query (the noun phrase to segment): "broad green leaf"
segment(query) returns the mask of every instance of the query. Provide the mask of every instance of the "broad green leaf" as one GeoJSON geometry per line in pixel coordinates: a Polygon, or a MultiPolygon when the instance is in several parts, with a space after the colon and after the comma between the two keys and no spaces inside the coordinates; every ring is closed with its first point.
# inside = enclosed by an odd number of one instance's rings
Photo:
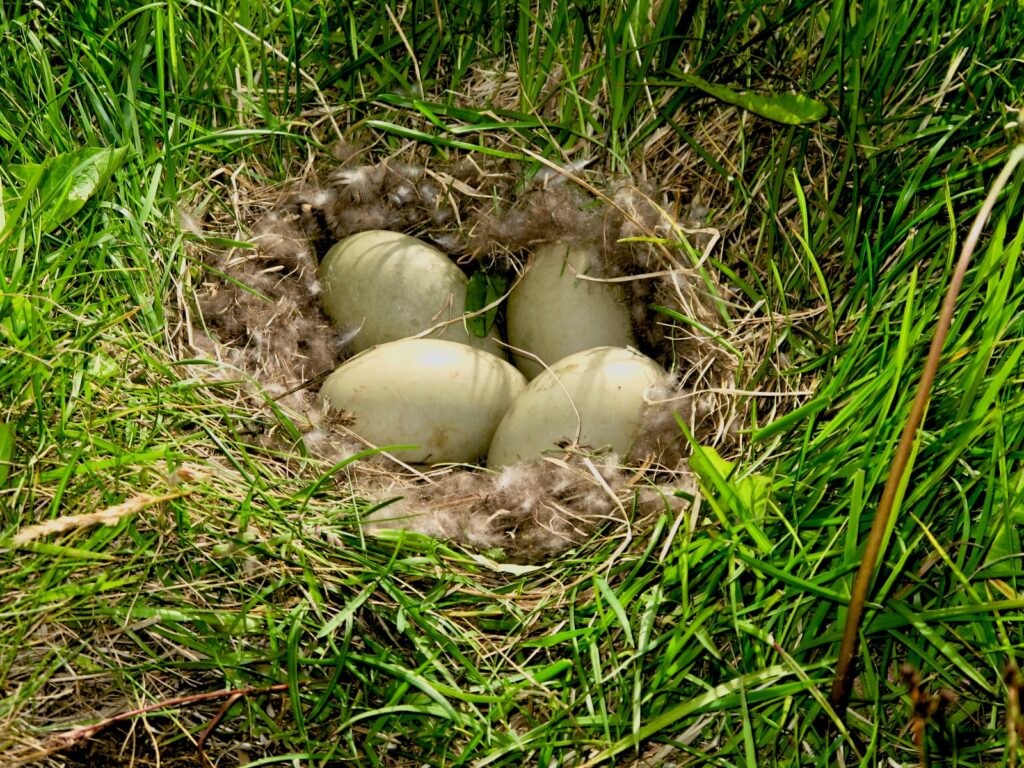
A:
{"type": "MultiPolygon", "coordinates": [[[[495,302],[505,293],[507,282],[502,276],[490,275],[481,271],[473,275],[469,282],[467,290],[465,309],[466,313],[474,313],[495,302]]],[[[467,318],[467,326],[474,335],[481,338],[486,338],[496,320],[498,307],[496,306],[483,313],[467,318]]]]}
{"type": "Polygon", "coordinates": [[[94,380],[103,380],[108,379],[120,371],[118,363],[106,353],[99,351],[93,355],[88,366],[88,370],[90,377],[94,380]]]}
{"type": "MultiPolygon", "coordinates": [[[[735,495],[736,499],[743,508],[732,510],[746,518],[748,514],[756,518],[764,515],[768,504],[771,479],[761,475],[750,475],[741,479],[728,481],[728,486],[735,495]]],[[[715,490],[733,471],[735,464],[722,458],[714,448],[708,447],[696,448],[690,460],[691,467],[707,490],[715,490]]]]}
{"type": "Polygon", "coordinates": [[[784,124],[799,125],[817,122],[824,118],[829,111],[826,105],[805,95],[788,93],[778,94],[737,91],[725,86],[711,83],[692,74],[673,73],[673,77],[683,84],[697,88],[722,101],[745,109],[767,119],[784,124]]]}
{"type": "Polygon", "coordinates": [[[44,231],[51,231],[78,213],[89,199],[107,182],[123,163],[127,154],[127,147],[108,148],[86,147],[50,158],[41,164],[30,164],[14,165],[10,167],[11,173],[26,185],[41,173],[42,177],[37,186],[42,213],[41,220],[44,231]]]}
{"type": "Polygon", "coordinates": [[[734,522],[749,533],[762,555],[769,553],[772,548],[771,541],[760,526],[768,507],[770,481],[762,476],[753,475],[737,480],[727,480],[733,468],[733,464],[721,458],[717,451],[697,445],[691,441],[693,453],[690,459],[690,466],[698,476],[703,492],[719,515],[731,516],[730,523],[734,522]]]}

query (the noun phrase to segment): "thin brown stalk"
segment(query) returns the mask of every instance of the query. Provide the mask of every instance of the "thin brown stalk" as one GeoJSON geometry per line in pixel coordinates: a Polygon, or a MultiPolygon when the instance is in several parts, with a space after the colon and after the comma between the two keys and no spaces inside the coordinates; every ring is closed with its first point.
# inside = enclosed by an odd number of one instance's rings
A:
{"type": "Polygon", "coordinates": [[[899,441],[885,488],[877,508],[853,586],[830,698],[833,708],[840,717],[844,716],[849,703],[854,675],[854,661],[865,604],[884,536],[902,478],[909,468],[913,445],[928,402],[945,340],[949,330],[957,298],[969,262],[997,200],[1016,166],[1024,156],[1024,144],[1014,148],[981,207],[966,238],[948,288],[914,401],[899,441]]]}

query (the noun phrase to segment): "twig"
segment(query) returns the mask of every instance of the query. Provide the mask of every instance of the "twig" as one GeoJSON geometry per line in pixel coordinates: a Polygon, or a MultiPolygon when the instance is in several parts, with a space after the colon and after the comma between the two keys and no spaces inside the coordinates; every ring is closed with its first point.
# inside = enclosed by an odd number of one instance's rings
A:
{"type": "Polygon", "coordinates": [[[234,692],[223,704],[214,717],[203,731],[195,745],[204,766],[211,768],[213,764],[206,755],[204,748],[206,741],[229,710],[246,692],[244,690],[234,692]]]}

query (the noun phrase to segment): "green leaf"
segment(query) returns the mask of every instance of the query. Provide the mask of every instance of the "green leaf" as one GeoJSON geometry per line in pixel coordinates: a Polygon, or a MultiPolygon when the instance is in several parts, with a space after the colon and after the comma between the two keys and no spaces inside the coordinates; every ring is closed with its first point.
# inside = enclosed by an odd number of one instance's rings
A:
{"type": "Polygon", "coordinates": [[[15,429],[15,424],[8,422],[0,423],[0,490],[5,487],[10,470],[14,451],[15,429]]]}
{"type": "Polygon", "coordinates": [[[799,125],[817,122],[824,118],[829,111],[826,105],[805,95],[792,93],[777,94],[737,91],[725,86],[714,84],[692,74],[673,73],[680,83],[694,87],[724,102],[740,107],[772,121],[792,125],[799,125]]]}
{"type": "Polygon", "coordinates": [[[42,176],[38,184],[39,203],[43,211],[41,220],[44,231],[52,231],[80,211],[85,204],[112,176],[122,166],[127,154],[127,147],[106,148],[86,147],[50,158],[41,164],[12,165],[9,170],[18,179],[28,186],[41,172],[42,176]]]}
{"type": "Polygon", "coordinates": [[[594,580],[599,592],[605,599],[610,607],[624,633],[626,644],[632,648],[636,647],[631,627],[631,624],[621,603],[609,584],[600,574],[596,574],[594,580]]]}
{"type": "Polygon", "coordinates": [[[29,299],[19,294],[5,296],[0,303],[0,336],[5,337],[13,345],[20,348],[26,345],[40,322],[39,314],[29,299]]]}
{"type": "MultiPolygon", "coordinates": [[[[468,314],[472,314],[496,302],[506,292],[507,280],[501,276],[491,275],[481,271],[474,274],[470,280],[467,290],[465,309],[468,314]]],[[[485,338],[489,334],[496,320],[499,307],[495,306],[485,312],[471,317],[467,317],[467,327],[476,337],[485,338]]]]}
{"type": "Polygon", "coordinates": [[[90,376],[93,380],[105,380],[110,378],[120,371],[118,364],[115,360],[104,352],[100,351],[93,355],[90,361],[87,369],[90,376]]]}
{"type": "Polygon", "coordinates": [[[491,156],[520,161],[524,159],[522,154],[496,149],[486,145],[440,137],[412,128],[387,121],[375,119],[370,119],[365,122],[365,126],[434,146],[478,152],[491,156]]]}
{"type": "Polygon", "coordinates": [[[690,461],[690,466],[697,475],[706,490],[718,490],[717,496],[723,496],[725,501],[744,519],[762,517],[767,510],[771,480],[763,475],[750,475],[741,479],[726,481],[733,471],[735,464],[722,458],[713,447],[696,447],[690,461]],[[735,495],[733,499],[728,498],[728,491],[735,495]],[[725,488],[729,489],[726,493],[721,493],[725,488]],[[743,507],[737,509],[737,503],[743,507]]]}
{"type": "Polygon", "coordinates": [[[1019,557],[1022,551],[1022,532],[1021,527],[1024,523],[1024,508],[1015,506],[1007,511],[1004,519],[996,530],[988,555],[985,562],[987,576],[1009,576],[1019,573],[1020,569],[1019,557]]]}

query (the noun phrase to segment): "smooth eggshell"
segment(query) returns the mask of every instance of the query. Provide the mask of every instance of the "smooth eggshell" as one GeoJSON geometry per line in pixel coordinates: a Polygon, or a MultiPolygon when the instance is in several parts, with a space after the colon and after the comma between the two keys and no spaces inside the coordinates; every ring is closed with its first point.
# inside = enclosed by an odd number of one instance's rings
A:
{"type": "MultiPolygon", "coordinates": [[[[581,279],[576,276],[592,273],[597,265],[597,253],[589,247],[550,243],[537,249],[523,277],[510,294],[507,304],[507,337],[511,346],[535,354],[549,366],[570,354],[599,346],[625,347],[635,344],[625,293],[620,285],[581,279]]],[[[513,355],[516,366],[531,379],[544,370],[544,366],[527,356],[513,355]]]]}
{"type": "Polygon", "coordinates": [[[358,352],[380,344],[413,336],[444,321],[456,321],[432,333],[430,337],[467,344],[504,357],[495,338],[479,338],[469,331],[460,317],[464,314],[468,280],[458,267],[440,251],[413,237],[401,233],[372,229],[346,238],[330,249],[320,265],[319,276],[322,289],[321,302],[326,314],[345,332],[360,328],[352,342],[352,349],[358,352]]]}
{"type": "Polygon", "coordinates": [[[627,454],[638,436],[645,408],[645,391],[664,378],[665,372],[655,361],[632,350],[622,348],[598,347],[563,358],[533,380],[515,400],[497,428],[488,454],[488,466],[495,468],[541,456],[544,451],[555,448],[557,440],[568,439],[594,449],[609,447],[622,457],[627,454]]]}
{"type": "Polygon", "coordinates": [[[406,339],[381,345],[351,358],[336,369],[322,384],[320,396],[353,417],[352,430],[375,446],[416,445],[416,449],[395,452],[401,459],[414,463],[474,462],[485,454],[496,427],[516,396],[525,388],[526,380],[512,365],[495,356],[464,344],[434,339],[406,339]]]}

